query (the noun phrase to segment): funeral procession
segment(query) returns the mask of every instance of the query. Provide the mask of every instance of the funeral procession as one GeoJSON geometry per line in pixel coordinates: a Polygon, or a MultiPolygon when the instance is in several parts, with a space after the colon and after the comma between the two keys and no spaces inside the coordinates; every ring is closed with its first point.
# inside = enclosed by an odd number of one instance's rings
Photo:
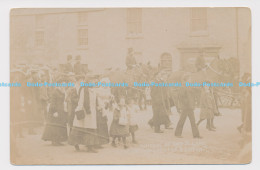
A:
{"type": "Polygon", "coordinates": [[[185,164],[224,164],[249,163],[251,159],[251,86],[238,86],[241,82],[246,84],[251,82],[251,23],[248,19],[250,12],[244,8],[93,8],[87,9],[75,8],[13,9],[10,14],[10,82],[19,84],[10,87],[10,121],[11,163],[19,165],[28,164],[185,164]]]}

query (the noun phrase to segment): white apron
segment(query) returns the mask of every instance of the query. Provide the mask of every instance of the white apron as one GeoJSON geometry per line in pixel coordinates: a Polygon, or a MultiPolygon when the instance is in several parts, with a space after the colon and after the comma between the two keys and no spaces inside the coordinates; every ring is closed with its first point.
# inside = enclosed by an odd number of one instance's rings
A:
{"type": "MultiPolygon", "coordinates": [[[[75,117],[73,122],[73,126],[75,127],[86,128],[93,129],[97,129],[96,111],[96,94],[94,90],[95,89],[89,88],[90,106],[90,108],[91,114],[85,114],[85,118],[81,120],[78,120],[75,115],[75,117]]],[[[78,105],[75,111],[83,110],[85,108],[83,107],[84,101],[84,88],[83,88],[80,93],[80,95],[78,105]]]]}

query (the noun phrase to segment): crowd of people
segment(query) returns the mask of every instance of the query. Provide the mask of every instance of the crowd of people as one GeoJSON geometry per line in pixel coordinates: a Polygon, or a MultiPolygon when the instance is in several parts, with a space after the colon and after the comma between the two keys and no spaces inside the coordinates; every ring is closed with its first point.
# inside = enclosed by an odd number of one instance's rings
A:
{"type": "MultiPolygon", "coordinates": [[[[80,145],[87,147],[87,151],[97,153],[98,149],[102,149],[104,145],[110,143],[113,147],[117,147],[119,143],[122,143],[124,148],[128,148],[127,139],[131,136],[132,143],[137,144],[137,138],[135,132],[139,129],[137,122],[140,109],[136,100],[133,96],[120,95],[120,93],[114,93],[110,87],[84,87],[79,84],[82,82],[97,82],[110,83],[109,77],[93,73],[87,69],[80,62],[81,57],[77,55],[74,61],[70,54],[67,58],[67,64],[62,66],[62,70],[49,66],[40,66],[16,65],[11,71],[11,81],[23,83],[21,87],[11,88],[11,129],[15,137],[23,137],[24,128],[28,128],[28,133],[32,135],[36,133],[34,128],[44,124],[44,129],[42,135],[42,140],[49,141],[55,146],[63,145],[66,141],[75,148],[76,152],[80,150],[80,145]],[[62,83],[73,82],[76,86],[64,87],[26,87],[25,82],[53,82],[62,83]],[[108,115],[113,113],[113,119],[110,125],[108,123],[108,115]]],[[[175,129],[175,136],[181,138],[184,124],[188,116],[190,121],[192,132],[194,138],[202,138],[198,128],[201,122],[207,120],[206,127],[209,131],[215,131],[214,117],[219,114],[218,105],[213,93],[212,88],[207,86],[202,87],[200,95],[200,118],[196,124],[194,113],[196,99],[193,94],[192,88],[183,86],[178,91],[178,97],[174,104],[178,109],[180,116],[175,129]]],[[[158,86],[144,89],[146,103],[152,105],[153,116],[148,123],[153,128],[155,133],[163,133],[160,125],[164,125],[166,129],[174,129],[169,117],[171,114],[171,97],[168,92],[167,88],[158,86]]],[[[250,131],[251,123],[249,122],[251,117],[251,112],[248,104],[251,92],[246,90],[242,95],[246,95],[246,100],[242,100],[242,104],[243,124],[238,129],[244,129],[250,131]]],[[[162,82],[167,81],[167,74],[164,70],[157,72],[153,78],[153,82],[162,82]]],[[[130,70],[137,64],[130,49],[125,63],[130,70]]],[[[185,74],[182,78],[182,82],[188,82],[191,75],[185,74]]]]}
{"type": "Polygon", "coordinates": [[[35,127],[44,125],[42,140],[47,141],[51,141],[52,145],[57,146],[62,145],[66,141],[78,151],[80,150],[80,145],[86,146],[88,152],[96,152],[105,144],[109,143],[109,138],[113,137],[112,146],[116,147],[119,140],[124,142],[124,148],[128,147],[126,143],[126,137],[131,134],[133,143],[137,143],[135,136],[135,132],[138,128],[134,116],[138,112],[138,108],[135,104],[134,99],[128,98],[126,104],[124,96],[117,96],[116,98],[112,95],[110,87],[87,87],[81,86],[81,82],[90,82],[94,83],[99,82],[106,83],[110,82],[109,78],[86,70],[80,62],[80,57],[77,55],[74,61],[71,56],[67,56],[67,64],[63,65],[61,69],[46,66],[38,67],[40,66],[16,65],[11,71],[11,81],[19,82],[23,85],[18,88],[11,88],[11,113],[12,131],[16,137],[23,137],[24,129],[29,129],[29,134],[32,135],[36,134],[35,127]],[[55,82],[61,84],[71,82],[76,86],[59,86],[49,87],[45,86],[39,87],[30,87],[26,86],[26,82],[30,82],[34,83],[55,82]],[[107,115],[113,111],[113,120],[109,129],[107,115]],[[71,62],[76,61],[74,65],[71,62]]]}

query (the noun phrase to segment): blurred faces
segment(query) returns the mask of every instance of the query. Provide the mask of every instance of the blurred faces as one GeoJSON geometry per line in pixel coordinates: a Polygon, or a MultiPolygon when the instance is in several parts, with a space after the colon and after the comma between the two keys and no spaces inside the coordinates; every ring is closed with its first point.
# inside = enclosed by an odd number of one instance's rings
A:
{"type": "Polygon", "coordinates": [[[119,100],[119,105],[121,106],[125,105],[125,100],[122,96],[119,100]]]}

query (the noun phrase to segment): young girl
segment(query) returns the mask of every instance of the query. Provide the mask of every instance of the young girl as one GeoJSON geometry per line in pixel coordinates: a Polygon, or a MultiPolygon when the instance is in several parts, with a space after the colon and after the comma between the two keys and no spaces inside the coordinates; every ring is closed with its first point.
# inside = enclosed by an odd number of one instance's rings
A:
{"type": "Polygon", "coordinates": [[[149,86],[145,88],[145,92],[146,104],[150,105],[151,103],[151,88],[149,86]]]}
{"type": "Polygon", "coordinates": [[[110,135],[113,139],[112,144],[112,146],[116,147],[116,142],[115,144],[116,137],[119,141],[122,137],[123,141],[124,147],[126,149],[128,148],[126,144],[126,137],[129,136],[129,129],[127,115],[127,109],[125,104],[125,100],[122,96],[119,100],[118,107],[115,108],[113,116],[113,120],[110,127],[110,135]]]}
{"type": "Polygon", "coordinates": [[[207,124],[206,128],[211,131],[215,131],[215,128],[213,123],[214,115],[215,103],[211,88],[206,85],[205,85],[202,90],[201,94],[200,103],[201,108],[200,113],[200,119],[197,123],[197,126],[199,126],[199,125],[203,120],[207,119],[207,124]]]}
{"type": "Polygon", "coordinates": [[[134,99],[130,99],[129,102],[128,106],[127,107],[128,118],[129,124],[129,131],[132,137],[132,143],[137,144],[137,142],[135,138],[135,133],[138,129],[138,126],[136,120],[136,115],[139,110],[139,107],[138,106],[134,104],[134,99]]]}

